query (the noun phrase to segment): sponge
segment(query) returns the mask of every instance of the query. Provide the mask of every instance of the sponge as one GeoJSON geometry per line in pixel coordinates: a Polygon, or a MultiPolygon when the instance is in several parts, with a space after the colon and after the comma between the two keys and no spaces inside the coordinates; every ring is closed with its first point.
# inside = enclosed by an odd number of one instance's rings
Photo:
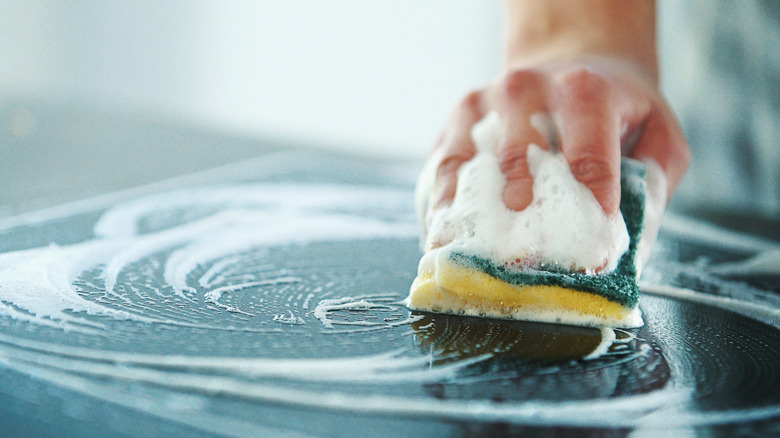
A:
{"type": "Polygon", "coordinates": [[[558,323],[586,326],[638,327],[643,323],[639,309],[638,268],[637,250],[642,233],[646,200],[645,163],[624,158],[621,163],[621,198],[620,209],[629,237],[628,248],[619,259],[616,268],[604,274],[583,270],[572,270],[549,263],[531,267],[493,259],[483,254],[469,253],[462,247],[445,247],[434,249],[421,261],[417,277],[412,285],[406,304],[414,310],[558,323]]]}

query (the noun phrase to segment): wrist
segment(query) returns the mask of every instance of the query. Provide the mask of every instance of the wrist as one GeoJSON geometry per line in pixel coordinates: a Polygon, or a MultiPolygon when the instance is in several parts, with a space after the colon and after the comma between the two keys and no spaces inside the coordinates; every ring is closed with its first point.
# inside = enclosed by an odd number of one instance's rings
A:
{"type": "Polygon", "coordinates": [[[655,9],[652,0],[624,0],[620,1],[602,0],[578,1],[554,0],[509,0],[507,4],[505,63],[506,69],[533,68],[541,65],[593,58],[619,60],[642,73],[655,86],[658,81],[658,71],[655,36],[655,9]]]}

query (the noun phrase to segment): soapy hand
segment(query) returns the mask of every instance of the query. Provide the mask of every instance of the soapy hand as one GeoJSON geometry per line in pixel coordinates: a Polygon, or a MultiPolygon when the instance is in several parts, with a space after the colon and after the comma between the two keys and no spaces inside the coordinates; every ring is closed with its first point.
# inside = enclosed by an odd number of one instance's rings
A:
{"type": "Polygon", "coordinates": [[[689,165],[690,155],[686,141],[672,113],[652,81],[631,65],[614,59],[593,57],[561,62],[550,62],[530,68],[514,69],[488,88],[468,94],[457,107],[435,148],[442,151],[432,156],[441,160],[437,172],[434,198],[437,205],[445,205],[453,200],[458,182],[457,172],[459,167],[474,156],[475,148],[471,135],[472,126],[491,110],[498,112],[503,122],[498,144],[495,152],[507,181],[503,191],[503,201],[509,209],[521,211],[533,201],[533,178],[528,166],[527,153],[529,145],[533,143],[545,149],[559,150],[565,157],[575,178],[591,190],[608,216],[618,211],[620,199],[620,156],[655,161],[663,170],[667,179],[669,196],[673,192],[689,165]]]}
{"type": "Polygon", "coordinates": [[[444,230],[454,227],[440,221],[456,194],[471,188],[464,184],[459,188],[458,168],[476,157],[471,128],[487,114],[497,112],[501,123],[493,152],[505,181],[501,197],[508,210],[523,211],[533,202],[534,177],[529,166],[529,144],[561,153],[574,179],[591,192],[607,217],[616,216],[620,203],[620,159],[625,156],[648,161],[648,201],[645,213],[645,230],[652,243],[653,228],[657,226],[669,197],[674,191],[690,163],[690,153],[681,129],[659,91],[656,43],[655,4],[654,0],[590,0],[586,2],[563,0],[507,0],[505,6],[505,73],[494,84],[466,96],[455,110],[436,146],[418,184],[418,205],[426,230],[426,250],[444,245],[453,240],[447,233],[427,233],[429,227],[444,230]]]}

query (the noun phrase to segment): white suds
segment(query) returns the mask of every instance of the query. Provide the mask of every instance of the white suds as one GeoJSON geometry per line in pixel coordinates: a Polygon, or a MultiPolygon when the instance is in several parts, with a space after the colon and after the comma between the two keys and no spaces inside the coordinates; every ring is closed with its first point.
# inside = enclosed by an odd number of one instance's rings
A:
{"type": "Polygon", "coordinates": [[[583,359],[595,359],[602,356],[606,354],[611,346],[612,346],[616,339],[616,334],[613,328],[609,327],[603,327],[600,329],[601,333],[601,341],[597,347],[583,359]]]}
{"type": "Polygon", "coordinates": [[[381,302],[368,301],[370,297],[343,297],[334,299],[327,299],[320,301],[311,313],[316,318],[327,328],[332,328],[334,324],[366,325],[367,323],[363,322],[357,323],[348,323],[341,321],[334,321],[331,315],[335,312],[344,310],[349,311],[366,311],[374,309],[389,310],[393,308],[381,302]]]}
{"type": "Polygon", "coordinates": [[[400,313],[380,321],[369,320],[361,316],[368,316],[370,312],[394,312],[404,305],[395,298],[386,296],[358,296],[356,297],[345,297],[321,300],[310,313],[321,322],[326,329],[333,329],[334,325],[347,326],[360,326],[372,329],[394,327],[413,323],[422,319],[423,315],[409,315],[404,319],[400,313]]]}
{"type": "Polygon", "coordinates": [[[448,242],[451,249],[481,255],[497,261],[512,261],[519,259],[535,263],[556,263],[564,269],[609,272],[616,267],[620,257],[628,249],[629,237],[621,213],[607,216],[590,190],[574,178],[563,155],[547,151],[531,143],[528,150],[528,161],[533,180],[533,202],[521,212],[513,211],[504,206],[502,195],[506,180],[500,169],[495,150],[502,123],[497,113],[490,113],[473,128],[472,135],[478,152],[471,160],[463,164],[459,170],[456,195],[451,205],[433,208],[435,174],[438,162],[427,166],[418,182],[417,201],[427,233],[426,248],[448,242]]]}
{"type": "Polygon", "coordinates": [[[231,306],[218,302],[224,293],[231,293],[252,287],[300,282],[300,278],[290,277],[283,277],[270,280],[256,281],[226,286],[217,288],[207,291],[204,295],[204,302],[215,305],[231,313],[241,313],[252,317],[252,315],[239,309],[235,306],[231,306]]]}
{"type": "Polygon", "coordinates": [[[239,260],[241,252],[322,241],[341,241],[395,237],[413,237],[416,229],[406,209],[407,195],[404,191],[343,186],[288,184],[239,184],[165,192],[117,204],[104,212],[94,226],[94,238],[66,246],[49,246],[0,254],[0,315],[49,326],[85,331],[103,326],[84,314],[106,316],[116,319],[181,325],[187,323],[178,319],[161,317],[154,312],[142,312],[128,303],[147,293],[134,290],[135,285],[123,281],[122,276],[134,271],[134,265],[151,262],[160,255],[167,254],[162,263],[162,282],[150,290],[158,299],[194,303],[198,301],[195,284],[191,282],[191,275],[201,267],[210,267],[196,284],[205,291],[201,301],[215,309],[244,314],[249,312],[219,302],[223,294],[251,287],[300,281],[279,272],[280,278],[266,280],[222,278],[219,273],[239,260]],[[125,302],[128,311],[85,298],[73,284],[86,271],[100,269],[101,299],[125,302]],[[176,218],[180,211],[200,212],[197,216],[173,220],[149,220],[156,218],[176,218]],[[385,212],[383,216],[368,216],[365,211],[372,208],[385,212]]]}

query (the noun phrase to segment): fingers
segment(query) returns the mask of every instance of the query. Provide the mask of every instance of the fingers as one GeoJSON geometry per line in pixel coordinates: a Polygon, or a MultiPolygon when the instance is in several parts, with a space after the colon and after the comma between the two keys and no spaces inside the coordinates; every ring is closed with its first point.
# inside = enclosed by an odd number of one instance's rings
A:
{"type": "Polygon", "coordinates": [[[566,159],[575,178],[591,191],[607,215],[618,212],[620,201],[620,164],[621,152],[637,159],[653,159],[664,169],[668,179],[669,195],[676,189],[690,162],[690,154],[685,138],[671,112],[660,97],[651,90],[625,82],[616,82],[587,68],[576,67],[554,74],[532,70],[516,71],[508,74],[503,81],[484,92],[476,92],[467,96],[456,109],[437,147],[438,163],[432,208],[451,202],[457,191],[457,173],[463,163],[473,158],[476,152],[471,133],[473,126],[482,119],[488,109],[498,111],[503,122],[502,132],[495,152],[506,181],[502,196],[507,207],[518,212],[524,209],[533,201],[533,179],[529,169],[527,154],[529,145],[533,142],[546,150],[560,142],[560,150],[566,159]],[[554,114],[560,130],[556,139],[547,132],[540,132],[539,125],[532,122],[534,114],[554,114]]]}
{"type": "Polygon", "coordinates": [[[652,159],[661,166],[667,176],[668,190],[668,196],[670,197],[680,182],[691,162],[691,155],[687,142],[683,133],[670,110],[664,104],[654,108],[647,117],[636,145],[630,153],[630,157],[642,160],[652,159]]]}
{"type": "Polygon", "coordinates": [[[471,135],[472,127],[483,117],[484,113],[481,92],[473,92],[466,96],[457,107],[437,147],[443,157],[437,170],[435,187],[436,193],[434,207],[451,202],[455,195],[457,188],[457,172],[461,165],[472,158],[475,153],[475,147],[471,135]]]}
{"type": "Polygon", "coordinates": [[[527,71],[516,71],[507,76],[501,86],[494,89],[492,99],[504,121],[502,135],[496,152],[502,173],[506,176],[506,183],[503,193],[503,201],[508,208],[518,211],[525,209],[533,200],[533,180],[528,166],[527,153],[530,144],[534,143],[548,150],[548,146],[543,134],[532,125],[531,116],[546,112],[543,91],[543,79],[538,73],[527,71]]]}
{"type": "Polygon", "coordinates": [[[569,164],[573,176],[591,190],[604,211],[609,215],[618,212],[620,200],[620,143],[621,121],[611,97],[611,88],[607,80],[585,69],[578,69],[566,73],[557,79],[552,100],[552,110],[560,116],[561,124],[561,151],[569,164]]]}

